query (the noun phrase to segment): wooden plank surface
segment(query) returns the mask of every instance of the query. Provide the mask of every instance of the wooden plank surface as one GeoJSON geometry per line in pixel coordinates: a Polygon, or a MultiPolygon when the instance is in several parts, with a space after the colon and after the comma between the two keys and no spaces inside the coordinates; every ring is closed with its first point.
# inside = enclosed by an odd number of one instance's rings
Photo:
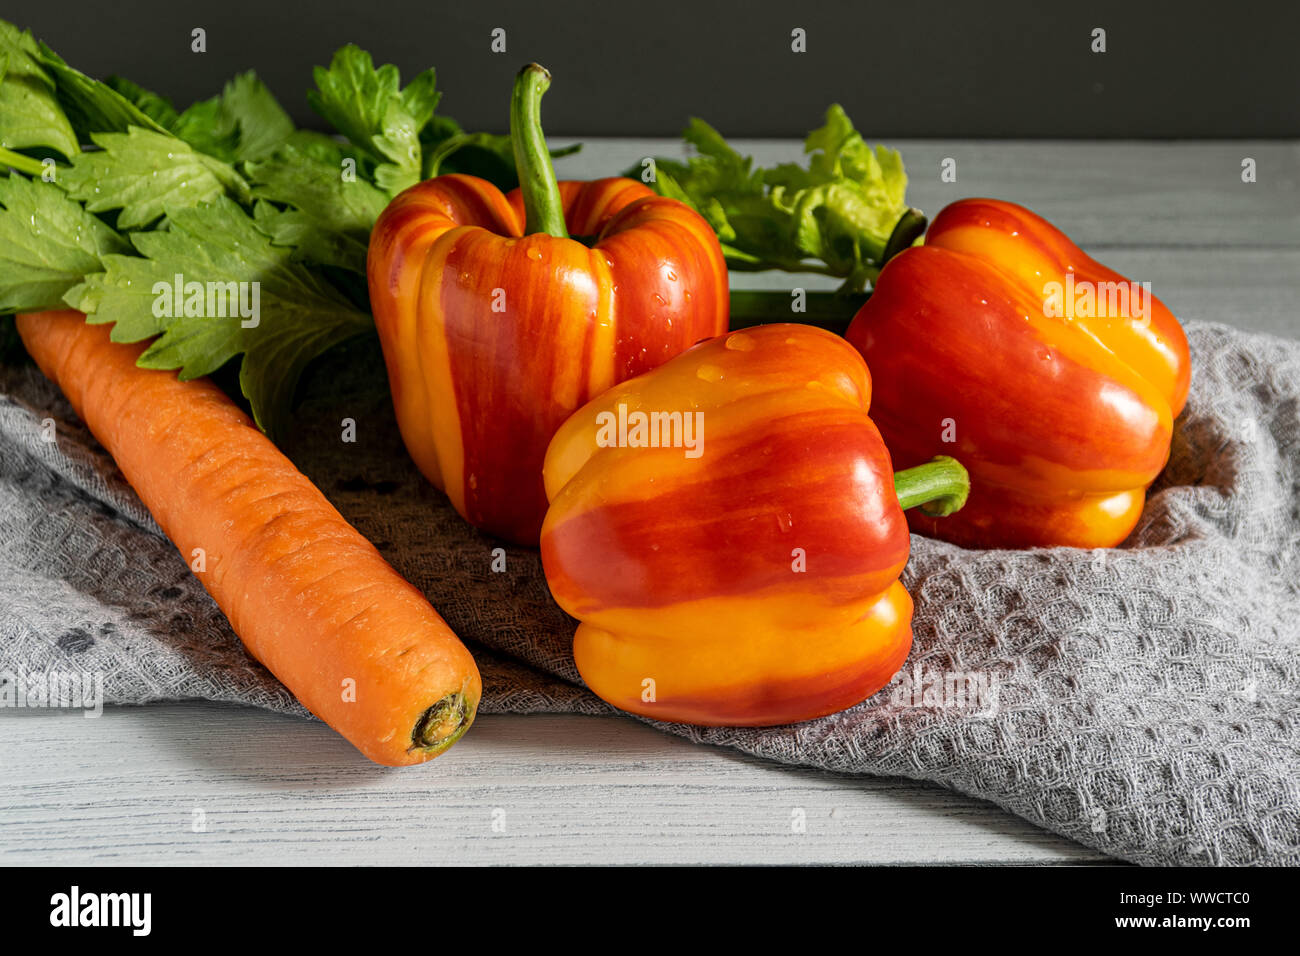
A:
{"type": "Polygon", "coordinates": [[[423,863],[923,863],[957,859],[969,862],[1088,862],[1100,856],[990,806],[931,785],[898,780],[841,777],[785,767],[672,738],[629,719],[485,715],[454,749],[426,766],[391,770],[370,765],[321,723],[217,704],[174,705],[109,709],[97,720],[66,712],[12,712],[1,718],[0,767],[6,784],[0,797],[0,863],[240,864],[423,863]]]}
{"type": "MultiPolygon", "coordinates": [[[[1063,228],[1082,246],[1094,250],[1126,246],[1185,247],[1300,247],[1300,142],[1040,142],[899,140],[885,144],[901,152],[909,178],[908,202],[932,215],[953,199],[974,196],[994,197],[1024,203],[1063,228]],[[1256,182],[1242,182],[1242,159],[1256,160],[1256,182]],[[943,159],[955,160],[956,182],[940,181],[943,159]]],[[[644,156],[684,157],[680,142],[608,139],[585,141],[581,152],[556,163],[559,176],[573,178],[638,168],[644,156]]],[[[761,165],[802,160],[802,145],[791,141],[735,140],[732,145],[761,165]]]]}
{"type": "MultiPolygon", "coordinates": [[[[485,716],[456,748],[430,765],[396,772],[372,766],[321,724],[209,703],[145,708],[111,708],[97,721],[66,713],[0,711],[0,862],[79,863],[760,863],[1087,862],[1099,856],[984,803],[929,785],[900,780],[842,777],[778,766],[674,739],[628,719],[485,716]],[[796,809],[804,810],[805,833],[791,827],[796,809]],[[202,811],[205,832],[194,832],[195,811],[202,811]]],[[[1179,316],[1300,337],[1300,145],[1292,143],[1102,143],[896,142],[909,166],[911,202],[932,213],[954,197],[987,194],[1022,202],[1057,222],[1093,255],[1152,287],[1179,316]],[[947,156],[957,159],[958,182],[940,183],[939,162],[947,156]],[[1241,183],[1239,162],[1248,155],[1258,162],[1258,182],[1241,183]]],[[[581,155],[561,161],[561,176],[581,178],[623,170],[647,155],[673,155],[673,142],[589,141],[581,155]]],[[[740,143],[764,162],[798,159],[799,143],[740,143]]],[[[745,275],[744,287],[789,288],[793,277],[745,275]]]]}

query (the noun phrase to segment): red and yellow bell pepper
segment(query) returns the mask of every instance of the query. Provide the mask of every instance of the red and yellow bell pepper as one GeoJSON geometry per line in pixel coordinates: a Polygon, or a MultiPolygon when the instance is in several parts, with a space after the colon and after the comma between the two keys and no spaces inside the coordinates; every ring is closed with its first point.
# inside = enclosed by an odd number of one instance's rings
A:
{"type": "Polygon", "coordinates": [[[689,207],[628,179],[557,183],[540,127],[540,99],[550,82],[546,71],[533,63],[518,75],[510,119],[521,188],[507,196],[480,178],[449,174],[418,184],[399,195],[381,215],[372,234],[368,264],[370,294],[402,437],[415,463],[471,524],[507,539],[535,546],[547,504],[541,478],[543,456],[553,432],[576,408],[618,382],[655,367],[701,339],[725,331],[728,320],[727,274],[720,246],[708,224],[689,207]]]}
{"type": "Polygon", "coordinates": [[[1092,260],[1050,223],[1025,208],[1006,202],[973,198],[951,204],[934,219],[923,245],[906,250],[889,261],[846,335],[872,368],[876,392],[873,415],[896,461],[907,467],[943,453],[958,456],[971,472],[971,495],[962,513],[940,522],[922,513],[909,516],[914,530],[972,547],[1113,546],[1124,540],[1139,519],[1147,489],[1168,459],[1173,421],[1185,403],[1191,370],[1187,342],[1178,321],[1151,291],[1092,260]]]}
{"type": "Polygon", "coordinates": [[[655,718],[709,725],[772,725],[814,718],[854,705],[882,688],[903,663],[910,647],[912,601],[898,579],[910,552],[904,508],[924,504],[939,515],[960,507],[965,491],[965,470],[949,458],[894,476],[889,455],[870,417],[871,378],[861,358],[842,338],[810,326],[784,324],[731,333],[699,345],[657,369],[615,387],[581,408],[557,431],[545,458],[545,483],[550,505],[540,539],[545,574],[556,601],[580,622],[573,641],[577,667],[592,690],[619,708],[655,718]]]}

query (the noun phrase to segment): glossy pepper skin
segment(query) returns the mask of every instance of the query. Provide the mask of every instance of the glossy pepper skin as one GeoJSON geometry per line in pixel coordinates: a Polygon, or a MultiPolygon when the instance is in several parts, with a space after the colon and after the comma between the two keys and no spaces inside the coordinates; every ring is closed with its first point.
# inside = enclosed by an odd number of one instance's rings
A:
{"type": "Polygon", "coordinates": [[[709,340],[649,373],[607,391],[573,415],[556,434],[546,455],[545,480],[551,503],[542,532],[541,552],[548,583],[557,602],[581,622],[573,639],[576,664],[591,690],[621,709],[659,719],[705,725],[774,725],[825,715],[858,703],[884,686],[905,660],[911,644],[912,601],[898,579],[909,554],[909,531],[895,491],[890,455],[868,413],[872,385],[866,364],[842,338],[808,325],[767,325],[709,340]],[[699,413],[703,439],[695,458],[683,447],[609,447],[609,423],[626,408],[630,443],[635,412],[699,413]]]}
{"type": "Polygon", "coordinates": [[[379,217],[370,240],[367,268],[370,296],[402,437],[417,466],[471,524],[516,543],[536,545],[546,506],[540,471],[547,445],[556,428],[583,403],[618,382],[655,367],[705,337],[724,332],[728,324],[728,284],[724,257],[711,227],[687,205],[655,194],[644,184],[623,178],[557,183],[540,125],[540,100],[550,83],[550,73],[531,63],[517,76],[511,103],[511,132],[521,187],[507,196],[481,178],[449,174],[415,185],[397,196],[379,217]]]}
{"type": "Polygon", "coordinates": [[[540,472],[547,444],[558,425],[591,397],[676,355],[700,339],[725,331],[728,319],[727,276],[720,248],[709,226],[684,204],[657,196],[643,184],[625,179],[559,183],[570,234],[597,237],[592,245],[542,234],[524,235],[523,202],[517,189],[508,197],[482,179],[449,174],[417,185],[400,194],[380,217],[371,237],[368,264],[371,298],[399,424],[407,449],[424,475],[447,494],[457,511],[475,526],[518,543],[536,544],[546,504],[540,472]]]}
{"type": "Polygon", "coordinates": [[[960,457],[972,474],[970,500],[961,512],[939,522],[923,514],[910,513],[913,530],[970,547],[1115,546],[1127,536],[1140,517],[1146,489],[1168,461],[1173,421],[1185,404],[1191,370],[1187,342],[1179,323],[1159,299],[1139,286],[1128,307],[1102,283],[1122,283],[1129,292],[1129,280],[1089,258],[1057,228],[1023,207],[995,200],[973,199],[952,203],[935,218],[924,243],[892,258],[846,334],[876,374],[874,417],[897,462],[904,467],[944,453],[960,457]],[[1108,317],[1089,317],[1086,289],[1103,290],[1108,317]],[[1077,298],[1065,299],[1068,272],[1077,298]]]}

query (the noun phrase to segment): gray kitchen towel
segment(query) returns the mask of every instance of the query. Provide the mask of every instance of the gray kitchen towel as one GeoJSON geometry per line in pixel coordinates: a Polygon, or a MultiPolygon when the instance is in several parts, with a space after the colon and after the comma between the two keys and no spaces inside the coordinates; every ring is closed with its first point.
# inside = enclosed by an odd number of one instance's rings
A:
{"type": "MultiPolygon", "coordinates": [[[[1125,860],[1146,864],[1300,864],[1300,592],[1300,343],[1201,324],[1188,327],[1195,365],[1190,400],[1177,425],[1170,463],[1152,492],[1140,525],[1122,548],[1111,550],[970,551],[915,536],[904,581],[916,600],[915,644],[897,680],[861,706],[799,725],[757,730],[655,724],[667,732],[780,761],[849,774],[897,775],[932,781],[983,798],[1050,830],[1125,860]]],[[[103,699],[120,704],[203,697],[304,714],[287,690],[245,653],[224,619],[103,452],[52,386],[31,365],[0,367],[0,668],[22,680],[70,670],[103,675],[103,699]]],[[[335,352],[310,375],[287,452],[399,571],[419,587],[476,653],[484,678],[483,712],[614,712],[582,687],[568,648],[573,624],[551,601],[535,552],[507,547],[505,572],[492,571],[494,541],[468,528],[408,461],[396,430],[376,346],[367,340],[335,352]],[[344,418],[355,422],[355,441],[344,441],[344,418]]]]}

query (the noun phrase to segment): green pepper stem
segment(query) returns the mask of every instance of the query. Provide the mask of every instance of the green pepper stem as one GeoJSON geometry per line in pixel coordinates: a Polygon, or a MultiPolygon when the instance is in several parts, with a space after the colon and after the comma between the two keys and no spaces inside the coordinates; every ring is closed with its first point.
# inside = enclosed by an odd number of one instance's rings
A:
{"type": "Polygon", "coordinates": [[[917,238],[923,235],[928,225],[928,220],[920,210],[909,207],[897,222],[887,242],[880,261],[882,267],[896,255],[913,245],[917,238]]]}
{"type": "Polygon", "coordinates": [[[897,472],[894,476],[896,496],[903,510],[920,506],[925,513],[935,517],[944,517],[961,509],[966,502],[970,488],[969,475],[964,466],[955,459],[947,456],[939,456],[925,464],[897,472]]]}
{"type": "Polygon", "coordinates": [[[513,87],[510,111],[510,128],[513,152],[526,215],[526,234],[543,233],[559,238],[568,237],[558,185],[541,124],[540,111],[541,98],[550,85],[551,77],[546,68],[531,62],[520,70],[513,87]]]}
{"type": "Polygon", "coordinates": [[[441,165],[447,158],[471,142],[473,134],[461,133],[452,135],[442,142],[426,157],[422,174],[426,178],[434,178],[440,175],[441,165]]]}
{"type": "Polygon", "coordinates": [[[40,160],[20,154],[4,148],[0,147],[0,167],[9,167],[32,176],[42,176],[45,166],[40,160]]]}

